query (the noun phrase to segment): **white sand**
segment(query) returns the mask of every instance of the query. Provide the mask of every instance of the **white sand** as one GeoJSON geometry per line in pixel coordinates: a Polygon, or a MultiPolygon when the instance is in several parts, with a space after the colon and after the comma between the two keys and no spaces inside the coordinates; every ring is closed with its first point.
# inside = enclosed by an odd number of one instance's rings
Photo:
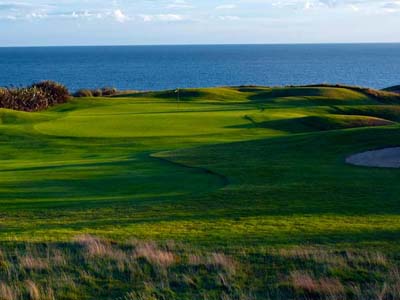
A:
{"type": "Polygon", "coordinates": [[[346,161],[347,163],[359,166],[379,167],[386,168],[400,168],[400,147],[395,147],[391,148],[387,148],[378,150],[370,151],[365,152],[353,155],[347,158],[346,161]]]}

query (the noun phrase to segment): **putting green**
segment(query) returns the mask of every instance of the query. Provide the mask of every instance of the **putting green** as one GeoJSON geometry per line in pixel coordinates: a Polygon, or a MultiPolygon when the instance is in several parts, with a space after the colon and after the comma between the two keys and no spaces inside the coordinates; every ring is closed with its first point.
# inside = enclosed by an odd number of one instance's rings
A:
{"type": "Polygon", "coordinates": [[[367,169],[346,165],[345,160],[348,155],[387,145],[400,145],[399,106],[386,104],[359,91],[343,88],[325,87],[289,88],[238,87],[182,90],[179,103],[173,91],[132,94],[113,98],[77,99],[44,112],[30,113],[0,110],[0,241],[64,241],[84,232],[122,240],[131,238],[188,241],[194,244],[240,247],[316,244],[347,244],[365,246],[396,247],[400,236],[399,170],[367,169]]]}

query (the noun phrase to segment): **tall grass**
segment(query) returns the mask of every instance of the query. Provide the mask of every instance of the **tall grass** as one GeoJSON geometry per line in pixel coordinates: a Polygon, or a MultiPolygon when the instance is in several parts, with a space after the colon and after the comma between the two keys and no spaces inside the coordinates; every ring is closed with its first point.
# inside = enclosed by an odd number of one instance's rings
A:
{"type": "Polygon", "coordinates": [[[5,108],[24,111],[36,111],[43,110],[53,105],[67,102],[69,98],[69,93],[66,87],[58,83],[50,81],[43,81],[24,88],[0,88],[0,108],[5,108]]]}
{"type": "Polygon", "coordinates": [[[93,93],[92,90],[86,89],[81,89],[77,91],[72,95],[75,97],[81,98],[86,97],[93,97],[93,93]]]}
{"type": "Polygon", "coordinates": [[[44,81],[37,83],[33,84],[30,88],[35,88],[42,91],[46,96],[47,101],[50,106],[67,102],[70,96],[69,97],[69,92],[67,88],[63,85],[59,83],[51,81],[44,81]]]}
{"type": "Polygon", "coordinates": [[[81,89],[77,91],[73,94],[75,98],[76,97],[80,98],[85,97],[100,97],[105,96],[103,97],[113,96],[117,95],[119,93],[117,89],[116,88],[104,87],[105,88],[97,89],[81,89]]]}
{"type": "Polygon", "coordinates": [[[0,299],[4,300],[33,299],[37,300],[64,299],[135,299],[152,300],[156,299],[171,300],[218,300],[318,299],[357,299],[361,300],[384,299],[400,299],[400,271],[397,258],[374,251],[353,250],[341,251],[333,249],[314,247],[300,247],[288,249],[257,249],[245,248],[232,250],[198,249],[185,245],[169,242],[161,244],[147,241],[132,241],[121,243],[102,239],[88,235],[77,236],[73,242],[58,244],[23,244],[3,246],[0,257],[0,299]]]}

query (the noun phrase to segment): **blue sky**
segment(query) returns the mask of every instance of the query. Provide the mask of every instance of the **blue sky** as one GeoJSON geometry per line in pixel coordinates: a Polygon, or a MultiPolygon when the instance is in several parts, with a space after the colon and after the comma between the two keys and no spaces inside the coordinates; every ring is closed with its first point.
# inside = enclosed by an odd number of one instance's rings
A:
{"type": "Polygon", "coordinates": [[[400,0],[212,0],[116,0],[112,1],[92,0],[35,0],[7,1],[0,0],[0,46],[59,45],[111,45],[134,44],[172,44],[279,43],[374,42],[400,42],[400,0]]]}

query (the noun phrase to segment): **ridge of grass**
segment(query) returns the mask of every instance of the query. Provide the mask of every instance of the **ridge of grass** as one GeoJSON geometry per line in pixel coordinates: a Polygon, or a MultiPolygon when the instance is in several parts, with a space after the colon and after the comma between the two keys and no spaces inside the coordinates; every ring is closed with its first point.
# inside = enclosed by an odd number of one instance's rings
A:
{"type": "Polygon", "coordinates": [[[395,85],[397,86],[393,86],[383,89],[383,91],[398,93],[400,93],[400,85],[395,85]]]}

